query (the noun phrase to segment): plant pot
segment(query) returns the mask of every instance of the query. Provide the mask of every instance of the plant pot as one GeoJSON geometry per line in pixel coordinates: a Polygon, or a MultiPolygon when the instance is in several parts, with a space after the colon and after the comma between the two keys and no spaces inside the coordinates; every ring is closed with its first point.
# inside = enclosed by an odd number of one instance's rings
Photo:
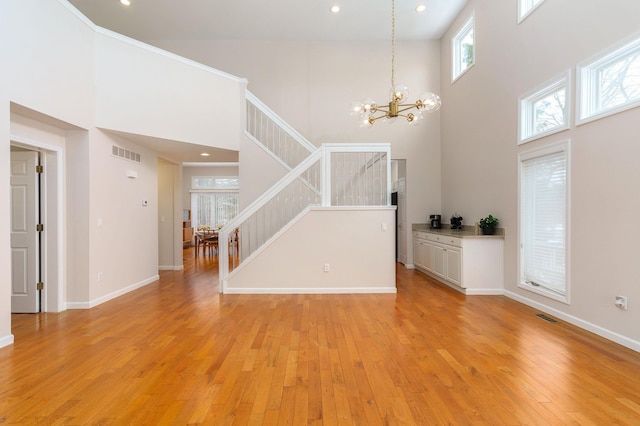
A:
{"type": "Polygon", "coordinates": [[[481,228],[482,234],[485,235],[494,235],[495,233],[496,228],[495,226],[491,226],[489,227],[485,227],[481,228]]]}

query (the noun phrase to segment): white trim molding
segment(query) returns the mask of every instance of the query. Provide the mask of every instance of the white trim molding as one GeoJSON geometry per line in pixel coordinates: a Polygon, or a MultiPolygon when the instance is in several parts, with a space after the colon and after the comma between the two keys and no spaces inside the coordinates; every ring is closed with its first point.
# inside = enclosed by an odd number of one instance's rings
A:
{"type": "Polygon", "coordinates": [[[520,295],[509,291],[505,290],[504,295],[509,298],[554,316],[575,326],[588,331],[626,347],[635,351],[640,352],[640,341],[637,341],[605,328],[571,315],[559,310],[520,295]]]}
{"type": "Polygon", "coordinates": [[[393,294],[397,293],[396,287],[350,287],[346,286],[342,287],[316,288],[265,288],[257,286],[252,287],[232,288],[225,288],[225,294],[375,294],[393,294]]]}
{"type": "Polygon", "coordinates": [[[86,302],[67,302],[66,309],[90,309],[101,304],[116,298],[130,292],[143,287],[159,280],[159,275],[155,275],[151,277],[139,282],[124,288],[100,297],[96,299],[86,302]]]}
{"type": "Polygon", "coordinates": [[[14,342],[14,336],[13,334],[9,334],[9,335],[1,337],[0,340],[0,348],[1,348],[12,345],[14,342]]]}

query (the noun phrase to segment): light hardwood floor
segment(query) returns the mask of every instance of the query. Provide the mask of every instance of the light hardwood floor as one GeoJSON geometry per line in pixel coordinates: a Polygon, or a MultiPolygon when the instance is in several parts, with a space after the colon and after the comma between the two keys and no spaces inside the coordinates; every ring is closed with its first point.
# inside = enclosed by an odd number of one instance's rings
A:
{"type": "Polygon", "coordinates": [[[0,424],[57,424],[178,425],[188,424],[319,425],[469,425],[640,424],[640,354],[561,322],[550,323],[536,317],[536,311],[504,297],[484,296],[466,297],[399,265],[397,295],[218,295],[216,262],[207,256],[193,257],[193,249],[187,249],[184,272],[162,272],[159,281],[89,310],[71,310],[59,314],[13,315],[14,345],[0,349],[0,424]]]}

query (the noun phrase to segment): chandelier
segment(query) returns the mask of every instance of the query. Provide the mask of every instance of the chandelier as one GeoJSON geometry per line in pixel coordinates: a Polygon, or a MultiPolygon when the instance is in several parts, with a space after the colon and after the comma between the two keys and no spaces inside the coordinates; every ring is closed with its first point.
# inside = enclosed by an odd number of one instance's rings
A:
{"type": "Polygon", "coordinates": [[[407,86],[401,84],[395,85],[395,0],[392,0],[392,14],[391,27],[392,31],[391,44],[391,89],[389,93],[389,101],[388,105],[379,105],[373,100],[369,98],[352,103],[351,108],[351,115],[356,117],[360,122],[361,127],[372,127],[375,122],[380,119],[389,122],[394,122],[397,117],[404,117],[412,125],[418,125],[424,120],[423,112],[431,112],[439,109],[441,105],[441,98],[436,94],[429,92],[423,94],[413,103],[405,103],[409,95],[407,86]]]}

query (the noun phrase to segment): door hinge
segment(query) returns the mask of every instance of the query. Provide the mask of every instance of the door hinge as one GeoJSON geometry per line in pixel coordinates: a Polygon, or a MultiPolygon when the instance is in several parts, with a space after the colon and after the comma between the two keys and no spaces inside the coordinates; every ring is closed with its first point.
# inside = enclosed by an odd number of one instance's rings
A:
{"type": "Polygon", "coordinates": [[[37,224],[36,226],[36,230],[37,232],[41,232],[44,231],[44,225],[42,224],[37,224]]]}
{"type": "Polygon", "coordinates": [[[43,166],[41,165],[37,165],[36,168],[36,173],[43,173],[43,166]]]}
{"type": "Polygon", "coordinates": [[[36,289],[39,290],[43,290],[44,286],[44,283],[42,282],[38,282],[36,285],[36,289]]]}

